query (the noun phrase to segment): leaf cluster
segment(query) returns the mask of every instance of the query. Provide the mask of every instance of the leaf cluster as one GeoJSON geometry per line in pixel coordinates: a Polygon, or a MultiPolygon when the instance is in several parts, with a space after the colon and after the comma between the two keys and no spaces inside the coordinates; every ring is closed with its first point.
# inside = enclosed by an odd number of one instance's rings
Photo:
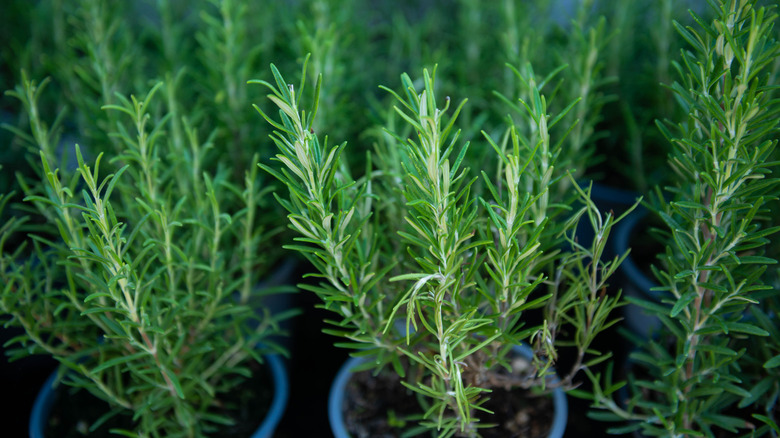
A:
{"type": "Polygon", "coordinates": [[[669,87],[688,116],[678,123],[666,122],[657,124],[674,148],[668,159],[676,174],[674,185],[667,187],[666,198],[659,189],[652,206],[666,226],[666,249],[659,267],[653,268],[663,294],[661,302],[631,300],[659,318],[664,328],[657,338],[645,343],[631,356],[637,367],[648,374],[631,381],[631,399],[625,409],[598,399],[600,405],[617,413],[615,418],[641,420],[632,426],[651,436],[713,436],[719,428],[735,434],[747,427],[757,427],[729,412],[730,408],[754,405],[757,419],[766,418],[765,409],[758,405],[754,378],[770,389],[772,377],[756,378],[764,373],[756,362],[771,360],[771,355],[758,360],[764,349],[746,348],[748,338],[768,339],[772,331],[767,304],[777,290],[766,283],[767,268],[777,263],[776,257],[765,253],[769,238],[780,229],[769,222],[769,203],[775,200],[778,182],[772,173],[778,162],[773,161],[777,132],[778,102],[770,74],[780,49],[772,31],[776,15],[774,7],[762,7],[751,1],[711,1],[716,17],[711,23],[691,12],[697,28],[674,25],[689,46],[675,65],[681,80],[669,87]]]}
{"type": "Polygon", "coordinates": [[[54,21],[53,49],[41,55],[50,76],[38,83],[22,71],[20,84],[5,94],[18,106],[18,125],[4,125],[24,153],[29,169],[17,166],[15,185],[0,196],[4,221],[0,236],[2,291],[0,295],[0,316],[4,325],[24,328],[24,333],[3,346],[11,360],[38,353],[51,355],[62,364],[60,380],[107,401],[110,409],[90,430],[95,431],[112,416],[127,416],[134,425],[133,430],[113,431],[128,436],[203,436],[217,434],[238,408],[225,403],[224,395],[243,383],[266,353],[286,353],[279,341],[284,333],[280,325],[296,311],[271,312],[266,297],[291,288],[257,289],[263,277],[278,260],[276,211],[263,173],[248,164],[260,158],[246,137],[254,135],[241,118],[249,108],[244,77],[254,61],[244,53],[258,52],[243,29],[251,20],[246,10],[233,4],[213,2],[196,18],[182,8],[181,2],[159,1],[139,18],[132,2],[112,6],[104,2],[88,0],[71,3],[52,2],[48,7],[69,12],[48,17],[54,21]],[[214,104],[214,99],[200,97],[203,89],[228,91],[224,106],[214,104]],[[188,40],[183,35],[202,21],[204,36],[188,40]],[[204,58],[181,56],[195,46],[201,48],[204,58]],[[160,26],[144,27],[135,20],[159,20],[160,26]],[[51,95],[60,96],[56,106],[50,104],[51,95]],[[226,53],[238,59],[221,62],[226,53]],[[221,83],[229,77],[238,83],[221,83]]]}
{"type": "Polygon", "coordinates": [[[565,113],[551,116],[530,65],[520,77],[529,84],[532,100],[511,104],[525,124],[533,125],[528,136],[508,118],[506,133],[497,141],[484,132],[484,144],[493,148],[497,180],[482,171],[481,178],[466,167],[468,143],[460,144],[456,122],[467,101],[451,106],[451,98],[436,98],[436,71],[424,70],[419,91],[410,75],[401,75],[402,91],[381,87],[395,99],[395,117],[389,117],[382,141],[360,177],[350,175],[346,144],[330,145],[312,129],[316,115],[324,109],[317,104],[322,81],[315,82],[311,109],[301,106],[307,76],[305,66],[299,87],[288,84],[272,64],[274,82],[250,81],[266,87],[279,115],[275,118],[256,106],[262,117],[276,130],[272,137],[278,149],[275,165],[263,163],[259,166],[282,182],[289,193],[276,198],[289,213],[290,228],[298,234],[297,244],[287,246],[305,255],[317,270],[318,286],[301,286],[315,292],[337,316],[326,332],[347,339],[337,345],[357,350],[354,355],[374,357],[365,367],[379,369],[388,364],[404,379],[404,385],[420,397],[423,427],[435,429],[440,436],[477,436],[482,425],[476,417],[491,391],[478,377],[510,366],[511,346],[523,343],[535,346],[534,372],[514,378],[509,386],[550,386],[561,331],[571,329],[579,360],[558,385],[572,388],[575,373],[608,358],[590,348],[594,337],[617,321],[610,313],[619,305],[618,297],[604,295],[607,280],[621,261],[602,259],[609,232],[617,218],[599,212],[586,189],[560,200],[550,195],[551,189],[572,177],[556,166],[564,138],[553,142],[549,130],[565,118],[565,113]],[[578,242],[573,236],[581,218],[596,231],[594,242],[578,242]],[[529,323],[526,312],[541,314],[544,323],[529,323]],[[472,191],[480,178],[486,188],[484,193],[472,191]],[[394,120],[402,120],[407,127],[396,127],[394,120]],[[583,206],[572,212],[575,202],[583,206]]]}

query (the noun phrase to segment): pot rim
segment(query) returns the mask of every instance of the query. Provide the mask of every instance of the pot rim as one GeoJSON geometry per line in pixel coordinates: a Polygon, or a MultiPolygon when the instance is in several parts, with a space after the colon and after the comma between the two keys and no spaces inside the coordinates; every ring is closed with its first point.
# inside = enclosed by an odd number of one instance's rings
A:
{"type": "MultiPolygon", "coordinates": [[[[368,361],[370,357],[351,357],[340,368],[332,384],[328,399],[328,414],[331,430],[336,438],[350,438],[345,426],[341,408],[344,403],[347,384],[352,375],[353,368],[368,361]]],[[[568,404],[565,392],[559,387],[552,390],[553,404],[554,410],[552,427],[547,438],[562,438],[567,424],[568,414],[568,404]]],[[[528,345],[515,345],[512,350],[527,359],[532,359],[533,353],[528,345]]],[[[550,383],[554,384],[559,382],[558,377],[554,376],[550,379],[550,383]]]]}
{"type": "MultiPolygon", "coordinates": [[[[288,376],[282,358],[275,353],[263,356],[270,369],[274,389],[271,405],[263,421],[250,438],[271,438],[282,417],[289,398],[289,385],[288,376]]],[[[55,370],[48,378],[41,388],[35,400],[29,422],[29,438],[44,438],[45,426],[55,399],[55,392],[58,385],[58,378],[59,370],[55,370]]]]}

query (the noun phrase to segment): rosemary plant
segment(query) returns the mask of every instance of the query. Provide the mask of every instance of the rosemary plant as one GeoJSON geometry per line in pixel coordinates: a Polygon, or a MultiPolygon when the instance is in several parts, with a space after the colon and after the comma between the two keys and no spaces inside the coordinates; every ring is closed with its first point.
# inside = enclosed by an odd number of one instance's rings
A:
{"type": "MultiPolygon", "coordinates": [[[[105,415],[92,426],[92,431],[115,414],[130,417],[130,428],[114,431],[130,437],[203,437],[232,422],[237,407],[224,402],[225,393],[235,390],[251,373],[251,359],[263,363],[262,354],[285,351],[268,337],[279,333],[279,322],[293,311],[273,315],[258,302],[258,296],[274,292],[254,290],[259,281],[257,265],[267,232],[257,214],[266,193],[256,170],[247,173],[242,186],[234,185],[226,171],[213,175],[201,172],[202,163],[209,159],[211,144],[200,139],[195,128],[187,127],[189,153],[174,153],[164,129],[172,119],[155,99],[164,85],[157,83],[142,100],[116,95],[117,104],[104,106],[105,111],[117,112],[120,122],[113,133],[125,149],[107,162],[100,153],[90,166],[76,145],[77,168],[69,168],[57,153],[59,121],[49,127],[36,102],[48,80],[38,84],[28,79],[9,94],[21,101],[30,119],[30,133],[16,132],[28,142],[31,155],[39,155],[38,181],[19,179],[25,195],[22,212],[2,227],[0,273],[3,285],[0,307],[6,326],[21,326],[26,334],[12,340],[11,359],[38,353],[53,355],[64,367],[61,378],[66,384],[85,389],[108,403],[105,415]]],[[[10,197],[3,195],[3,207],[10,197]]]]}
{"type": "Polygon", "coordinates": [[[661,114],[673,120],[685,113],[677,107],[670,90],[657,87],[659,83],[669,83],[671,72],[670,55],[678,51],[685,40],[677,36],[672,26],[673,17],[685,24],[685,8],[692,7],[698,11],[707,2],[690,2],[666,0],[652,1],[622,2],[611,4],[600,2],[607,19],[607,26],[615,36],[608,41],[606,70],[608,75],[617,79],[606,87],[607,93],[617,97],[615,101],[607,104],[603,112],[602,129],[609,131],[609,136],[599,140],[598,151],[603,156],[610,173],[606,176],[616,184],[615,180],[620,177],[632,189],[644,194],[649,193],[654,185],[667,183],[671,175],[666,164],[666,158],[670,150],[668,143],[652,122],[661,114]]]}
{"type": "MultiPolygon", "coordinates": [[[[616,79],[615,77],[605,77],[602,71],[604,66],[604,48],[613,35],[607,35],[606,20],[602,15],[596,23],[590,23],[588,12],[593,6],[591,1],[582,1],[578,8],[576,20],[572,24],[571,36],[563,58],[571,61],[571,67],[564,71],[566,87],[565,94],[571,100],[579,99],[570,115],[570,120],[567,124],[574,126],[567,137],[567,147],[563,152],[566,162],[560,163],[573,170],[573,175],[578,181],[590,170],[586,167],[597,164],[595,153],[595,142],[601,134],[597,134],[596,127],[601,120],[603,106],[610,100],[614,100],[614,96],[605,96],[603,90],[605,86],[616,79]]],[[[567,187],[563,184],[559,190],[565,191],[567,187]]]]}
{"type": "Polygon", "coordinates": [[[296,312],[272,313],[266,306],[268,295],[282,290],[257,289],[265,275],[281,256],[277,246],[279,207],[270,200],[263,172],[247,163],[257,161],[262,151],[251,144],[262,136],[244,118],[251,110],[245,82],[254,62],[273,46],[273,33],[266,42],[250,39],[257,10],[236,2],[202,1],[195,5],[174,0],[162,0],[149,4],[80,0],[76,2],[41,2],[36,8],[37,26],[50,26],[55,30],[34,62],[36,77],[51,76],[38,84],[22,73],[21,84],[5,94],[14,102],[15,122],[4,118],[4,126],[15,135],[11,148],[26,158],[3,164],[17,171],[15,184],[3,184],[0,318],[5,326],[22,327],[26,333],[3,346],[11,360],[31,354],[50,354],[62,364],[60,378],[65,384],[84,389],[106,402],[106,415],[90,427],[93,432],[112,417],[125,418],[112,426],[116,433],[140,437],[213,435],[237,419],[238,402],[227,398],[255,371],[266,353],[286,353],[279,344],[280,322],[296,312]],[[185,51],[202,56],[181,56],[185,51]]]}
{"type": "Polygon", "coordinates": [[[318,113],[319,79],[314,90],[314,104],[309,110],[300,107],[306,79],[296,88],[286,82],[273,64],[274,83],[253,80],[271,90],[269,98],[279,110],[279,120],[256,108],[276,130],[272,138],[278,147],[277,166],[260,165],[288,187],[289,197],[276,196],[289,213],[290,226],[299,236],[290,248],[304,254],[316,269],[320,284],[300,286],[317,294],[337,316],[325,331],[345,339],[335,345],[358,350],[353,354],[373,357],[366,368],[391,366],[420,401],[419,426],[439,436],[478,436],[481,428],[495,426],[481,418],[491,388],[484,377],[501,369],[511,370],[511,346],[524,343],[535,346],[534,372],[510,377],[509,387],[549,387],[553,363],[557,358],[561,332],[569,331],[578,356],[570,371],[562,375],[560,385],[571,389],[576,372],[608,358],[591,349],[592,338],[615,322],[609,315],[618,304],[618,297],[603,294],[607,279],[621,261],[600,258],[609,233],[616,220],[610,214],[600,215],[586,190],[570,194],[565,204],[550,202],[549,191],[568,176],[554,171],[563,139],[552,139],[548,130],[560,122],[566,113],[549,116],[546,101],[529,67],[525,76],[532,98],[517,105],[530,129],[509,124],[504,135],[497,141],[486,135],[483,147],[493,147],[496,177],[483,173],[485,193],[473,193],[477,177],[465,164],[467,144],[459,145],[455,122],[466,101],[453,106],[450,99],[436,100],[435,71],[424,70],[419,92],[410,76],[402,74],[402,93],[383,87],[396,101],[395,111],[409,130],[389,122],[387,134],[362,176],[355,178],[348,171],[346,143],[332,145],[311,128],[318,113]],[[572,237],[580,216],[596,230],[594,242],[575,242],[572,237]],[[534,310],[545,315],[541,324],[531,324],[523,317],[534,310]]]}
{"type": "Polygon", "coordinates": [[[668,189],[668,203],[659,192],[653,208],[668,227],[665,253],[660,255],[660,266],[653,270],[666,296],[661,302],[633,301],[659,317],[664,327],[657,339],[636,341],[637,351],[631,356],[637,373],[629,379],[630,398],[624,402],[614,400],[611,388],[596,388],[595,406],[609,411],[597,415],[610,420],[630,420],[630,424],[620,430],[640,430],[646,436],[717,436],[718,432],[760,434],[778,430],[758,425],[776,421],[776,396],[758,397],[762,394],[773,394],[771,371],[777,367],[776,349],[747,347],[746,339],[766,339],[776,333],[776,316],[772,307],[778,290],[765,282],[767,267],[778,262],[764,253],[768,238],[780,229],[766,226],[769,201],[776,199],[778,180],[770,175],[778,163],[771,160],[776,147],[780,107],[776,98],[777,83],[770,83],[772,68],[780,53],[780,46],[772,32],[776,16],[775,7],[761,7],[751,0],[710,1],[716,16],[709,24],[693,13],[699,30],[674,24],[689,46],[675,65],[682,81],[670,87],[689,116],[678,124],[658,124],[674,148],[668,160],[676,175],[676,183],[668,189]],[[733,412],[737,406],[745,409],[742,416],[733,412]]]}

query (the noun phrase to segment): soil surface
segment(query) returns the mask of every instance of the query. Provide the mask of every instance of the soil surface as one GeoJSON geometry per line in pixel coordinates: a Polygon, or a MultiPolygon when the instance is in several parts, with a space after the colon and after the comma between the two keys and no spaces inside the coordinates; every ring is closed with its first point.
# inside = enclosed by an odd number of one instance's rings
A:
{"type": "Polygon", "coordinates": [[[499,427],[479,432],[483,438],[543,438],[547,437],[553,423],[553,402],[550,396],[534,394],[530,391],[521,389],[508,390],[496,389],[490,395],[490,400],[485,404],[486,408],[494,412],[494,415],[483,414],[481,420],[485,423],[497,423],[499,427]]]}
{"type": "MultiPolygon", "coordinates": [[[[345,400],[344,415],[345,425],[353,438],[388,438],[400,436],[404,430],[417,426],[415,416],[419,417],[421,410],[416,394],[404,387],[395,373],[385,371],[374,377],[370,371],[364,371],[353,375],[348,384],[345,400]]],[[[546,438],[552,424],[553,412],[553,402],[551,396],[545,394],[539,395],[523,389],[515,389],[507,390],[495,387],[489,395],[490,399],[484,405],[493,415],[480,412],[476,413],[481,423],[497,425],[491,429],[480,429],[480,435],[484,438],[546,438]]]]}

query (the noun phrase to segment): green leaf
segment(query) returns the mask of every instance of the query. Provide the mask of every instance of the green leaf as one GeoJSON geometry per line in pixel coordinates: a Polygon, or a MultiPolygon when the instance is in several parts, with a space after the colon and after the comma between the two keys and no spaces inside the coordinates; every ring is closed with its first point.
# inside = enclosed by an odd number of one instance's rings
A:
{"type": "Polygon", "coordinates": [[[763,366],[766,369],[776,368],[776,367],[780,366],[780,354],[778,354],[767,361],[763,366]]]}
{"type": "Polygon", "coordinates": [[[593,401],[595,400],[594,396],[591,392],[584,390],[574,389],[566,392],[567,395],[572,396],[576,398],[593,401]]]}
{"type": "Polygon", "coordinates": [[[758,414],[753,414],[752,416],[760,421],[761,421],[769,426],[773,429],[776,434],[780,434],[780,428],[776,422],[770,418],[766,416],[758,414]]]}
{"type": "Polygon", "coordinates": [[[123,309],[112,307],[96,307],[94,308],[90,308],[85,310],[81,312],[81,315],[87,315],[97,313],[118,313],[124,315],[128,315],[127,311],[123,309]]]}
{"type": "Polygon", "coordinates": [[[104,292],[97,292],[92,294],[91,294],[84,298],[84,303],[87,303],[95,299],[100,298],[105,298],[112,299],[113,301],[113,297],[109,294],[104,292]]]}
{"type": "Polygon", "coordinates": [[[462,361],[466,357],[471,355],[496,339],[501,336],[501,333],[497,333],[490,337],[489,337],[479,344],[474,346],[465,352],[460,354],[454,358],[455,361],[462,361]]]}
{"type": "Polygon", "coordinates": [[[105,324],[117,335],[123,338],[129,336],[122,326],[113,319],[109,318],[104,314],[100,314],[99,317],[101,321],[105,324]]]}
{"type": "Polygon", "coordinates": [[[127,363],[149,356],[149,353],[145,352],[139,352],[131,355],[116,357],[101,363],[90,371],[93,373],[99,373],[106,369],[121,365],[127,363]]]}
{"type": "Polygon", "coordinates": [[[702,204],[693,202],[683,201],[676,201],[671,204],[680,207],[698,210],[706,210],[706,207],[702,204]]]}
{"type": "Polygon", "coordinates": [[[728,332],[735,332],[758,336],[768,336],[769,334],[767,331],[755,325],[746,323],[732,322],[725,324],[728,332]]]}
{"type": "Polygon", "coordinates": [[[774,259],[769,257],[757,256],[739,256],[738,259],[741,264],[756,264],[769,265],[773,265],[779,263],[774,259]]]}
{"type": "Polygon", "coordinates": [[[177,395],[180,399],[184,399],[185,397],[180,383],[176,375],[168,369],[164,367],[162,370],[168,378],[176,391],[177,395]]]}
{"type": "Polygon", "coordinates": [[[688,292],[682,296],[680,298],[675,304],[670,313],[670,317],[674,318],[688,306],[692,302],[696,299],[697,295],[695,292],[691,291],[692,292],[688,292]]]}
{"type": "Polygon", "coordinates": [[[119,429],[114,428],[110,430],[110,433],[114,434],[121,435],[131,438],[139,438],[141,437],[137,434],[127,430],[119,429]]]}

